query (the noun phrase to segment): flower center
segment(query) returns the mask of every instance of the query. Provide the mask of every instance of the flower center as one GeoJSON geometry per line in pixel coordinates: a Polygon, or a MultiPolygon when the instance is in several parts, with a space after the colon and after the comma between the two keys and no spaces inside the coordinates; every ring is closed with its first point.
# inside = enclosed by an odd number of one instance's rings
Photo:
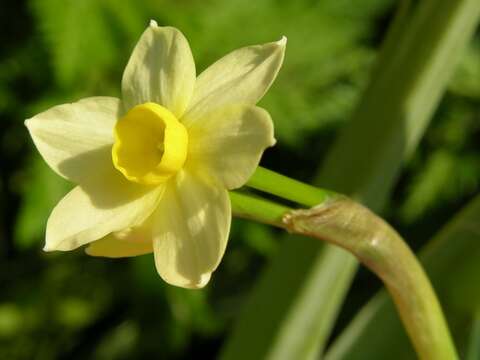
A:
{"type": "Polygon", "coordinates": [[[156,185],[164,182],[182,168],[186,159],[188,140],[188,135],[185,128],[168,109],[155,103],[145,103],[134,107],[122,118],[117,121],[114,131],[115,140],[112,150],[113,164],[128,180],[146,185],[156,185]]]}

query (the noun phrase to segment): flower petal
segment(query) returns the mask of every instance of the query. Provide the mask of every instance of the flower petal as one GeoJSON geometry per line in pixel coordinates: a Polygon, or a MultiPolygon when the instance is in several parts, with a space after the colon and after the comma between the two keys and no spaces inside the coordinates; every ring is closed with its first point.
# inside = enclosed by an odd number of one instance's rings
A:
{"type": "Polygon", "coordinates": [[[230,202],[227,191],[222,187],[217,187],[212,183],[186,170],[182,170],[175,179],[170,182],[160,203],[152,218],[153,223],[154,251],[156,267],[161,277],[170,284],[187,288],[201,288],[208,282],[211,274],[217,267],[224,253],[227,243],[231,219],[231,211],[230,202]]]}
{"type": "Polygon", "coordinates": [[[122,80],[122,88],[124,111],[128,111],[132,106],[149,102],[155,102],[167,108],[178,118],[182,116],[192,96],[196,74],[194,60],[188,42],[180,31],[171,27],[158,27],[156,23],[152,21],[149,27],[145,30],[135,48],[125,69],[122,80]]]}
{"type": "Polygon", "coordinates": [[[65,251],[74,249],[91,242],[102,238],[110,233],[141,225],[152,213],[157,205],[165,188],[161,187],[151,188],[128,182],[119,172],[113,173],[109,175],[105,175],[104,182],[94,181],[83,187],[78,186],[68,193],[57,205],[52,212],[47,223],[45,251],[60,250],[65,251]]]}
{"type": "Polygon", "coordinates": [[[254,105],[261,99],[274,80],[283,61],[286,43],[286,39],[284,36],[280,41],[259,45],[241,48],[230,53],[216,62],[199,75],[195,84],[195,90],[187,111],[182,120],[186,123],[190,123],[202,117],[206,112],[210,112],[216,108],[235,103],[242,103],[254,105]]]}
{"type": "Polygon", "coordinates": [[[91,174],[93,170],[104,167],[107,162],[111,164],[110,148],[113,143],[113,128],[117,119],[120,103],[118,99],[109,97],[94,97],[84,99],[74,103],[56,106],[29,119],[25,123],[37,148],[49,166],[61,176],[78,183],[87,174],[91,174]]]}
{"type": "Polygon", "coordinates": [[[141,226],[136,228],[131,228],[120,232],[112,233],[101,239],[93,242],[84,250],[88,255],[114,258],[129,257],[147,254],[153,252],[153,246],[151,236],[151,229],[148,227],[141,226]]]}
{"type": "Polygon", "coordinates": [[[195,168],[197,172],[206,171],[222,183],[229,189],[237,188],[245,184],[258,166],[261,156],[266,148],[275,144],[272,121],[268,112],[259,107],[246,105],[234,105],[225,107],[211,113],[206,114],[189,128],[189,143],[188,166],[195,168]]]}

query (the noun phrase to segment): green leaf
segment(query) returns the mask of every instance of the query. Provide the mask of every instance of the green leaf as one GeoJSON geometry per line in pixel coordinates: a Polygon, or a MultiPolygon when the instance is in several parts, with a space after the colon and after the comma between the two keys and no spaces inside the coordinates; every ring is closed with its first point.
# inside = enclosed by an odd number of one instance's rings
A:
{"type": "MultiPolygon", "coordinates": [[[[437,234],[421,252],[420,257],[429,276],[439,296],[443,301],[443,306],[452,327],[458,343],[462,349],[468,334],[468,328],[465,323],[470,314],[476,312],[480,301],[480,290],[471,284],[477,284],[480,278],[480,249],[478,245],[480,241],[480,196],[477,196],[448,224],[437,234]]],[[[378,358],[399,359],[410,359],[415,357],[413,351],[391,301],[385,291],[381,291],[359,311],[353,320],[335,341],[326,355],[326,360],[338,360],[343,359],[354,360],[378,358]]]]}
{"type": "Polygon", "coordinates": [[[446,100],[441,112],[431,130],[422,150],[416,154],[413,160],[408,166],[406,191],[398,196],[399,200],[395,205],[403,222],[409,224],[419,220],[423,217],[430,215],[434,211],[441,211],[442,207],[461,198],[467,198],[475,194],[480,174],[480,159],[476,154],[475,146],[478,136],[475,131],[479,126],[474,108],[466,100],[450,96],[446,100]]]}
{"type": "Polygon", "coordinates": [[[71,186],[66,181],[51,170],[38,155],[36,156],[25,175],[27,180],[23,187],[23,194],[22,203],[15,228],[15,235],[16,245],[21,249],[26,249],[36,245],[44,241],[44,234],[48,217],[53,208],[71,186]]]}
{"type": "Polygon", "coordinates": [[[116,52],[112,40],[112,33],[108,23],[103,15],[102,0],[83,0],[79,1],[73,0],[32,0],[32,7],[33,12],[39,25],[40,31],[44,38],[52,58],[54,75],[59,85],[63,87],[69,87],[80,81],[86,84],[85,77],[91,78],[99,74],[116,60],[116,52]]]}
{"type": "MultiPolygon", "coordinates": [[[[114,23],[109,25],[116,25],[112,32],[113,36],[120,37],[120,43],[129,51],[133,49],[134,45],[138,40],[140,35],[145,29],[151,18],[148,15],[145,4],[139,2],[135,0],[125,0],[121,1],[111,0],[101,0],[106,15],[105,20],[108,20],[110,16],[114,23]]],[[[126,59],[119,62],[126,66],[126,59]]]]}
{"type": "Polygon", "coordinates": [[[273,233],[273,229],[269,227],[264,226],[250,222],[245,222],[247,223],[242,223],[242,227],[243,239],[247,243],[249,247],[256,251],[257,253],[267,257],[272,255],[278,247],[278,244],[273,233]]]}
{"type": "Polygon", "coordinates": [[[466,356],[466,360],[478,360],[480,357],[480,312],[477,311],[476,315],[475,315],[471,330],[469,343],[466,356]]]}
{"type": "Polygon", "coordinates": [[[454,173],[456,163],[455,158],[450,152],[443,150],[439,150],[430,156],[425,163],[422,169],[413,180],[414,184],[402,207],[401,212],[402,217],[406,222],[411,222],[419,218],[438,198],[443,189],[447,188],[451,185],[452,173],[454,173]]]}
{"type": "MultiPolygon", "coordinates": [[[[412,11],[406,11],[393,28],[384,48],[370,86],[363,98],[352,121],[347,126],[330,152],[319,176],[321,186],[349,194],[377,211],[382,208],[404,162],[414,150],[425,130],[455,68],[460,52],[467,42],[475,28],[480,7],[477,0],[467,0],[457,1],[423,1],[412,11]]],[[[317,358],[325,345],[357,266],[356,262],[351,255],[337,248],[323,246],[311,239],[290,239],[285,240],[276,257],[262,276],[222,353],[224,359],[264,358],[281,359],[304,359],[317,358]]]]}
{"type": "Polygon", "coordinates": [[[450,89],[453,93],[478,99],[480,98],[480,41],[476,40],[468,49],[457,70],[450,86],[450,89]]]}

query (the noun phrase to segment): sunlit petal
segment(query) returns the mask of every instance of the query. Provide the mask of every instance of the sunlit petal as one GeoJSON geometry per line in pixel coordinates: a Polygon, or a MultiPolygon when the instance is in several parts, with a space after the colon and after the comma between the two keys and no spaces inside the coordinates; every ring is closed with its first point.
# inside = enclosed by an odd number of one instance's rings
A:
{"type": "Polygon", "coordinates": [[[231,219],[231,212],[230,203],[227,191],[185,170],[181,173],[168,186],[158,208],[152,217],[154,231],[154,251],[157,270],[162,278],[170,284],[188,288],[201,288],[208,282],[211,274],[217,267],[224,253],[227,242],[231,219]]]}
{"type": "Polygon", "coordinates": [[[84,187],[77,186],[62,199],[53,210],[48,220],[46,235],[45,251],[60,250],[64,251],[74,249],[103,237],[110,233],[141,225],[153,212],[164,190],[164,186],[149,188],[132,183],[123,178],[121,174],[117,172],[104,179],[104,182],[95,181],[84,187]]]}
{"type": "Polygon", "coordinates": [[[151,102],[157,103],[167,108],[178,118],[182,116],[192,96],[196,74],[194,60],[188,42],[180,31],[171,27],[158,27],[156,23],[152,21],[150,25],[142,35],[131,56],[123,75],[122,86],[123,103],[125,112],[136,105],[151,102]]]}
{"type": "Polygon", "coordinates": [[[113,129],[118,115],[120,103],[118,99],[109,97],[94,97],[84,99],[74,103],[56,106],[46,111],[41,113],[26,121],[26,125],[38,150],[50,167],[60,175],[79,184],[86,174],[91,174],[106,166],[111,166],[111,160],[110,149],[113,143],[113,129]]]}
{"type": "Polygon", "coordinates": [[[216,62],[199,75],[195,84],[195,89],[187,111],[182,121],[188,124],[202,117],[206,113],[223,106],[240,103],[254,105],[261,99],[274,80],[280,68],[283,61],[286,43],[285,37],[279,41],[260,45],[241,48],[230,53],[216,62]]]}
{"type": "Polygon", "coordinates": [[[267,111],[255,106],[237,105],[222,108],[210,113],[206,114],[189,128],[189,145],[188,166],[196,168],[199,172],[206,171],[221,182],[229,189],[237,188],[245,184],[258,165],[264,150],[275,143],[273,135],[273,124],[267,111]]]}

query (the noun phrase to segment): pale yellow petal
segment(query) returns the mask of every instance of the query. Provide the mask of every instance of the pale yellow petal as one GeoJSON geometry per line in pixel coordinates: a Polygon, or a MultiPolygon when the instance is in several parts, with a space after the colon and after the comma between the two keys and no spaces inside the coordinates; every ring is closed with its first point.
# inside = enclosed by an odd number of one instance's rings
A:
{"type": "Polygon", "coordinates": [[[273,124],[268,112],[259,107],[246,105],[236,105],[225,107],[204,115],[204,117],[195,122],[188,130],[189,134],[189,153],[187,157],[187,166],[195,169],[199,172],[205,171],[218,180],[228,189],[238,188],[246,183],[257,167],[265,149],[275,144],[273,133],[273,124]]]}
{"type": "Polygon", "coordinates": [[[194,60],[188,42],[180,31],[171,27],[158,27],[156,23],[152,21],[150,25],[142,35],[135,48],[125,69],[122,80],[122,90],[124,111],[128,111],[132,106],[149,102],[155,102],[167,108],[178,118],[182,116],[192,96],[196,74],[194,60]]]}
{"type": "Polygon", "coordinates": [[[85,176],[111,163],[110,149],[113,143],[113,128],[117,119],[120,104],[118,99],[109,97],[93,97],[84,99],[74,103],[56,106],[29,119],[25,123],[38,150],[49,166],[60,175],[79,184],[85,176]]]}
{"type": "Polygon", "coordinates": [[[183,170],[168,186],[158,208],[152,216],[154,240],[154,251],[156,268],[162,278],[170,284],[187,288],[200,288],[206,285],[210,278],[211,273],[216,269],[224,253],[227,243],[231,219],[231,209],[228,194],[226,190],[198,177],[191,173],[183,170]]]}
{"type": "Polygon", "coordinates": [[[153,247],[151,234],[151,230],[147,225],[134,228],[130,228],[116,233],[112,233],[101,239],[93,242],[84,250],[88,255],[115,258],[138,256],[151,253],[153,252],[153,247]]]}
{"type": "Polygon", "coordinates": [[[241,48],[230,53],[216,62],[199,75],[195,84],[194,92],[187,111],[182,120],[187,124],[202,118],[204,114],[226,105],[240,103],[254,105],[261,99],[274,80],[282,64],[285,52],[286,38],[284,37],[280,41],[259,45],[241,48]]]}
{"type": "Polygon", "coordinates": [[[77,186],[62,199],[52,211],[47,223],[45,251],[60,250],[64,251],[74,249],[91,242],[102,238],[110,233],[141,225],[152,213],[157,205],[164,190],[164,186],[152,188],[128,182],[119,172],[106,175],[101,182],[99,178],[84,186],[77,186]]]}

